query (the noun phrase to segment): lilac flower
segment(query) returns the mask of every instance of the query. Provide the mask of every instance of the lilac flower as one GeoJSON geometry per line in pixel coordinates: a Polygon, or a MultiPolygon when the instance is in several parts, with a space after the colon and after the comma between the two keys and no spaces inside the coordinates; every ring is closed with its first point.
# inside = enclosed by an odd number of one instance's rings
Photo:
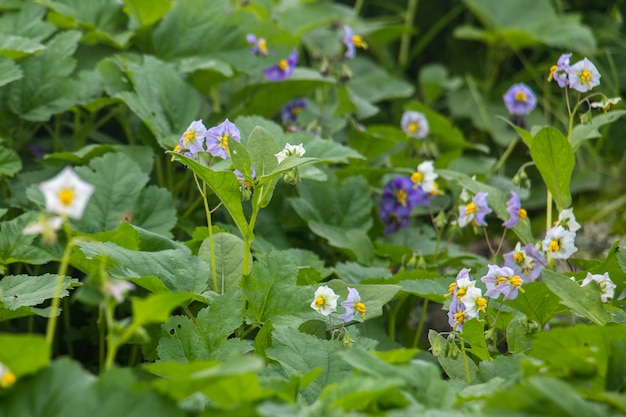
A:
{"type": "Polygon", "coordinates": [[[263,56],[267,56],[268,54],[267,44],[265,39],[261,37],[257,38],[257,36],[253,34],[248,34],[246,37],[247,43],[254,45],[250,50],[253,54],[263,56]]]}
{"type": "Polygon", "coordinates": [[[496,265],[488,265],[488,273],[480,280],[487,285],[487,291],[485,295],[492,298],[497,298],[501,293],[504,300],[517,298],[519,289],[523,283],[522,279],[519,275],[515,275],[514,271],[508,267],[500,267],[496,265]]]}
{"type": "Polygon", "coordinates": [[[526,210],[521,207],[520,199],[518,193],[511,191],[512,197],[507,202],[507,211],[509,215],[509,219],[503,223],[503,226],[510,229],[514,227],[519,219],[523,221],[526,218],[527,214],[526,210]]]}
{"type": "Polygon", "coordinates": [[[468,204],[459,206],[459,214],[458,223],[460,227],[464,227],[471,222],[476,226],[488,226],[484,218],[487,215],[493,211],[488,207],[486,199],[488,194],[487,192],[478,192],[468,204]]]}
{"type": "Polygon", "coordinates": [[[174,152],[181,153],[190,158],[191,158],[198,152],[204,151],[207,130],[200,119],[196,121],[193,121],[180,138],[179,140],[179,144],[174,150],[174,152]]]}
{"type": "Polygon", "coordinates": [[[228,139],[230,138],[240,143],[240,132],[236,125],[227,119],[217,126],[208,129],[206,133],[207,151],[216,157],[220,157],[227,160],[230,156],[230,152],[228,146],[228,139]]]}
{"type": "Polygon", "coordinates": [[[610,278],[607,271],[602,275],[596,274],[592,274],[588,272],[586,278],[582,281],[581,286],[586,286],[592,281],[597,282],[600,287],[602,293],[601,298],[602,302],[606,303],[609,302],[609,298],[613,299],[616,286],[610,278]]]}
{"type": "Polygon", "coordinates": [[[293,73],[298,61],[298,53],[297,49],[295,49],[287,59],[281,59],[277,65],[271,66],[265,69],[263,73],[269,80],[274,81],[282,81],[290,77],[293,73]]]}
{"type": "Polygon", "coordinates": [[[511,268],[515,274],[520,275],[525,283],[535,281],[541,273],[541,270],[546,267],[548,263],[544,256],[531,244],[521,247],[519,241],[515,246],[514,250],[503,255],[505,262],[505,266],[511,268]]]}
{"type": "Polygon", "coordinates": [[[429,126],[428,122],[426,118],[422,113],[415,111],[405,111],[401,119],[401,127],[404,132],[409,136],[418,139],[422,139],[429,135],[429,126]]]}
{"type": "Polygon", "coordinates": [[[355,318],[357,314],[360,314],[362,319],[365,319],[366,306],[361,300],[360,296],[357,290],[353,288],[348,287],[348,291],[349,293],[347,299],[340,304],[346,309],[346,312],[340,316],[345,322],[349,322],[355,318]]]}
{"type": "Polygon", "coordinates": [[[556,65],[554,65],[550,68],[550,72],[548,77],[548,81],[551,81],[553,79],[556,81],[560,88],[564,88],[568,83],[568,75],[570,67],[569,62],[572,53],[562,54],[559,58],[556,65]]]}
{"type": "Polygon", "coordinates": [[[600,80],[601,75],[593,63],[586,58],[577,62],[570,67],[568,73],[568,84],[570,88],[580,92],[586,92],[590,90],[594,87],[600,85],[600,80]]]}
{"type": "Polygon", "coordinates": [[[484,311],[487,305],[486,301],[482,296],[482,292],[479,288],[475,287],[475,281],[469,277],[469,269],[463,268],[457,275],[455,283],[451,284],[449,289],[453,296],[448,314],[449,323],[453,330],[461,331],[465,321],[477,317],[480,311],[484,311]]]}
{"type": "Polygon", "coordinates": [[[526,84],[518,83],[510,87],[503,96],[504,103],[509,113],[516,116],[529,114],[536,106],[536,97],[534,93],[526,84]]]}
{"type": "Polygon", "coordinates": [[[565,229],[560,224],[547,231],[546,236],[542,242],[542,247],[544,251],[548,253],[549,257],[556,259],[568,259],[577,249],[575,245],[574,246],[575,233],[565,229]]]}
{"type": "Polygon", "coordinates": [[[395,177],[386,184],[383,190],[382,195],[380,218],[386,226],[385,233],[391,233],[408,224],[408,217],[412,209],[419,204],[428,204],[427,195],[422,191],[421,193],[413,187],[413,183],[408,177],[395,177]]]}
{"type": "Polygon", "coordinates": [[[364,42],[362,37],[358,35],[354,35],[353,31],[348,25],[344,25],[344,34],[342,39],[343,43],[346,47],[345,57],[352,59],[356,56],[356,48],[367,49],[367,44],[364,42]]]}
{"type": "Polygon", "coordinates": [[[307,101],[301,98],[297,98],[287,103],[282,109],[281,113],[282,119],[282,123],[286,126],[296,124],[297,118],[301,111],[307,107],[307,101]]]}

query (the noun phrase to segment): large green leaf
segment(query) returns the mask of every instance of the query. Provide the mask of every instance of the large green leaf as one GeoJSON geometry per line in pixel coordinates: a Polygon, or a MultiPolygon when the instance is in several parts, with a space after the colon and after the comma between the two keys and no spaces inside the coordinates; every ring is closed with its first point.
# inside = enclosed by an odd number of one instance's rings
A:
{"type": "Polygon", "coordinates": [[[581,123],[576,125],[572,132],[571,144],[575,151],[584,141],[595,138],[600,138],[602,135],[599,130],[601,127],[614,122],[625,115],[626,115],[626,110],[613,110],[593,117],[588,123],[581,123]]]}
{"type": "Polygon", "coordinates": [[[599,325],[603,325],[610,321],[611,317],[602,304],[600,295],[600,290],[598,286],[588,285],[583,287],[561,274],[545,269],[542,273],[542,277],[548,288],[562,300],[561,302],[594,323],[599,325]]]}
{"type": "Polygon", "coordinates": [[[544,127],[534,136],[531,149],[530,150],[531,156],[545,183],[548,189],[552,194],[558,210],[568,208],[571,204],[571,196],[569,187],[572,173],[575,163],[574,151],[563,134],[559,131],[551,127],[544,127]]]}
{"type": "Polygon", "coordinates": [[[0,87],[10,83],[23,77],[23,73],[20,67],[14,62],[8,59],[4,58],[0,58],[0,87]]]}
{"type": "Polygon", "coordinates": [[[42,42],[53,34],[58,29],[53,25],[45,20],[47,9],[32,2],[20,2],[14,8],[6,2],[2,4],[6,7],[0,17],[0,32],[16,36],[27,38],[37,42],[42,42]]]}
{"type": "Polygon", "coordinates": [[[161,234],[165,236],[171,236],[171,229],[176,225],[177,221],[176,210],[173,197],[168,190],[154,186],[149,186],[142,190],[136,203],[133,209],[133,218],[132,223],[137,226],[148,231],[161,234]]]}
{"type": "Polygon", "coordinates": [[[520,292],[515,300],[506,300],[505,304],[518,310],[526,315],[529,319],[535,321],[541,329],[549,322],[552,317],[562,312],[563,308],[560,304],[560,300],[559,296],[549,290],[547,285],[542,282],[531,282],[522,286],[524,293],[520,292]]]}
{"type": "Polygon", "coordinates": [[[163,17],[172,6],[171,2],[167,0],[124,0],[125,5],[124,10],[127,14],[135,19],[140,27],[151,25],[163,17]]]}
{"type": "MultiPolygon", "coordinates": [[[[4,276],[0,282],[0,299],[4,307],[13,310],[17,309],[24,306],[34,306],[54,297],[57,278],[57,274],[45,274],[40,276],[18,275],[14,275],[4,276]]],[[[64,275],[60,289],[59,297],[65,297],[69,295],[68,288],[71,288],[79,280],[64,275]]]]}
{"type": "Polygon", "coordinates": [[[358,57],[353,60],[349,61],[348,65],[353,76],[349,84],[349,90],[353,92],[366,101],[370,103],[375,103],[387,99],[406,98],[412,96],[414,90],[413,86],[404,80],[393,76],[385,71],[382,67],[367,59],[358,57]]]}
{"type": "Polygon", "coordinates": [[[5,176],[12,177],[22,169],[22,162],[18,154],[13,150],[8,148],[0,147],[0,176],[5,176]]]}
{"type": "Polygon", "coordinates": [[[26,374],[32,373],[47,365],[49,361],[49,348],[43,336],[32,334],[6,334],[0,334],[0,345],[3,347],[0,351],[0,363],[7,367],[15,374],[18,379],[22,376],[26,374]]]}
{"type": "Polygon", "coordinates": [[[38,42],[28,38],[0,33],[0,55],[12,59],[17,59],[41,51],[45,47],[38,42]]]}
{"type": "Polygon", "coordinates": [[[200,310],[194,321],[184,316],[172,316],[161,328],[161,335],[157,349],[160,361],[192,362],[202,360],[224,360],[235,357],[252,350],[252,344],[248,341],[230,337],[237,328],[241,326],[244,318],[242,312],[243,300],[239,291],[233,291],[216,297],[211,300],[210,306],[200,310]]]}
{"type": "Polygon", "coordinates": [[[30,212],[22,215],[12,220],[0,223],[0,273],[4,270],[3,266],[18,262],[40,265],[55,259],[55,256],[33,244],[37,235],[23,235],[23,229],[36,220],[35,213],[30,212]]]}
{"type": "MultiPolygon", "coordinates": [[[[213,240],[213,252],[215,257],[217,281],[218,285],[217,292],[221,293],[238,288],[242,275],[242,271],[244,255],[244,242],[238,237],[229,233],[219,233],[214,235],[213,240]]],[[[206,238],[203,242],[198,252],[198,257],[203,260],[209,265],[211,265],[211,248],[210,239],[206,238]]],[[[249,271],[244,272],[246,275],[249,271]]],[[[250,257],[250,254],[245,255],[250,257]]]]}

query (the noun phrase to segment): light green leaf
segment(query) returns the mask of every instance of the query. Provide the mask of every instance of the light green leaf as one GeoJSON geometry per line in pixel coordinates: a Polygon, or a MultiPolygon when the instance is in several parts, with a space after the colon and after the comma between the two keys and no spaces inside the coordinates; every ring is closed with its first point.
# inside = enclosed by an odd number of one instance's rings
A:
{"type": "Polygon", "coordinates": [[[36,215],[32,212],[28,212],[14,219],[0,223],[0,273],[4,270],[3,266],[13,263],[20,262],[38,265],[44,264],[55,259],[55,256],[33,244],[37,235],[23,235],[23,229],[36,220],[36,215]]]}
{"type": "Polygon", "coordinates": [[[137,21],[140,27],[148,26],[156,22],[162,18],[172,6],[171,2],[168,0],[125,0],[124,12],[126,13],[137,21]]]}
{"type": "Polygon", "coordinates": [[[0,87],[10,83],[23,77],[23,72],[19,66],[14,62],[8,59],[4,58],[0,58],[0,87]]]}
{"type": "Polygon", "coordinates": [[[348,65],[353,76],[349,84],[349,91],[363,100],[370,103],[375,103],[386,99],[405,98],[412,96],[414,91],[413,86],[403,79],[394,77],[388,73],[380,66],[368,59],[358,57],[349,61],[348,65]]]}
{"type": "Polygon", "coordinates": [[[534,321],[542,328],[549,322],[552,317],[562,312],[563,308],[560,304],[560,299],[558,295],[551,291],[544,282],[533,282],[523,285],[524,293],[520,292],[515,300],[507,300],[503,303],[514,308],[523,313],[530,319],[534,321]]]}
{"type": "Polygon", "coordinates": [[[45,49],[43,45],[36,41],[28,38],[0,33],[0,56],[2,56],[15,60],[42,50],[45,49]]]}
{"type": "Polygon", "coordinates": [[[379,112],[379,108],[371,104],[354,92],[349,87],[343,86],[337,90],[337,96],[338,104],[334,114],[340,115],[346,113],[354,113],[358,119],[364,119],[372,116],[379,112]]]}
{"type": "Polygon", "coordinates": [[[150,186],[143,189],[140,194],[136,204],[132,211],[133,217],[132,223],[137,226],[143,229],[169,237],[171,236],[171,229],[176,225],[177,221],[176,210],[173,198],[168,190],[154,186],[150,186]]]}
{"type": "Polygon", "coordinates": [[[396,282],[402,287],[402,291],[408,293],[417,295],[423,298],[443,304],[445,300],[445,295],[448,294],[448,290],[450,283],[454,282],[454,278],[441,277],[438,273],[422,270],[413,270],[406,272],[400,272],[394,276],[394,282],[396,282]]]}
{"type": "Polygon", "coordinates": [[[272,173],[278,165],[278,161],[275,155],[277,153],[281,150],[272,132],[261,126],[255,126],[249,136],[247,142],[247,148],[250,152],[251,162],[255,167],[257,177],[261,177],[272,173]]]}
{"type": "Polygon", "coordinates": [[[0,176],[12,177],[22,169],[22,162],[17,153],[11,149],[2,147],[0,147],[0,176]]]}
{"type": "MultiPolygon", "coordinates": [[[[227,292],[238,288],[242,275],[243,260],[244,242],[238,237],[229,233],[218,233],[213,236],[214,244],[214,253],[216,265],[218,288],[216,291],[220,293],[227,292]]],[[[211,265],[211,247],[209,237],[203,241],[198,252],[198,257],[209,265],[211,265]]],[[[244,274],[250,273],[245,271],[244,274]]]]}
{"type": "Polygon", "coordinates": [[[372,278],[378,278],[385,279],[391,277],[392,275],[391,271],[387,268],[383,267],[363,266],[354,262],[344,262],[340,263],[337,263],[334,268],[336,275],[343,281],[348,284],[354,284],[359,283],[363,280],[366,280],[372,278]]]}
{"type": "Polygon", "coordinates": [[[573,149],[576,150],[584,141],[595,138],[601,137],[602,135],[599,130],[601,127],[614,122],[625,115],[626,115],[626,110],[613,110],[593,117],[589,123],[582,123],[575,126],[572,132],[571,144],[573,149]]]}
{"type": "Polygon", "coordinates": [[[482,361],[484,360],[489,361],[491,358],[487,344],[485,340],[484,327],[485,327],[484,322],[477,319],[472,319],[463,324],[463,330],[462,328],[463,339],[469,343],[471,347],[468,350],[482,361]]]}
{"type": "Polygon", "coordinates": [[[328,407],[337,408],[346,411],[354,410],[363,411],[374,408],[378,408],[380,402],[388,407],[404,408],[409,404],[403,394],[402,389],[404,382],[398,378],[390,378],[382,379],[359,375],[349,377],[329,386],[324,389],[320,395],[319,401],[323,404],[328,404],[328,407]]]}
{"type": "Polygon", "coordinates": [[[318,158],[320,162],[336,163],[349,164],[351,159],[365,159],[365,157],[350,147],[341,144],[334,141],[320,138],[309,132],[294,132],[277,138],[279,145],[282,146],[287,143],[294,144],[302,144],[306,151],[305,156],[318,158]]]}
{"type": "MultiPolygon", "coordinates": [[[[40,276],[14,275],[4,276],[0,282],[0,298],[5,308],[14,310],[24,306],[34,306],[54,297],[55,289],[57,278],[57,274],[45,274],[40,276]]],[[[62,281],[61,290],[59,295],[61,298],[69,295],[68,288],[72,287],[78,280],[65,275],[62,281]]]]}
{"type": "Polygon", "coordinates": [[[161,323],[167,321],[172,311],[176,308],[189,303],[193,297],[189,294],[183,293],[170,293],[160,292],[162,293],[151,294],[144,298],[132,298],[132,308],[133,316],[132,327],[140,327],[146,324],[153,323],[161,323]]]}
{"type": "Polygon", "coordinates": [[[562,303],[591,321],[599,325],[603,325],[610,321],[611,317],[602,304],[600,296],[600,290],[598,286],[588,285],[583,287],[561,274],[548,270],[543,270],[542,275],[543,280],[549,289],[560,298],[562,303]]]}
{"type": "Polygon", "coordinates": [[[0,24],[1,32],[30,39],[34,41],[41,42],[50,37],[57,29],[53,24],[45,21],[47,9],[32,2],[27,2],[19,1],[14,9],[9,4],[5,4],[6,8],[0,17],[0,24]]]}
{"type": "Polygon", "coordinates": [[[575,163],[574,151],[563,134],[557,130],[551,127],[544,127],[534,136],[531,151],[531,156],[545,183],[548,189],[552,194],[558,210],[568,208],[571,204],[571,196],[569,188],[571,177],[575,163]]]}
{"type": "Polygon", "coordinates": [[[24,375],[32,373],[47,365],[49,361],[49,349],[44,337],[42,335],[30,334],[0,334],[0,345],[3,347],[0,350],[0,363],[7,367],[19,378],[24,375]]]}
{"type": "Polygon", "coordinates": [[[352,259],[365,264],[370,263],[374,255],[374,247],[372,242],[368,235],[365,231],[357,229],[346,229],[342,226],[331,225],[315,221],[309,221],[309,227],[313,233],[327,240],[330,245],[344,250],[349,254],[352,259]]]}

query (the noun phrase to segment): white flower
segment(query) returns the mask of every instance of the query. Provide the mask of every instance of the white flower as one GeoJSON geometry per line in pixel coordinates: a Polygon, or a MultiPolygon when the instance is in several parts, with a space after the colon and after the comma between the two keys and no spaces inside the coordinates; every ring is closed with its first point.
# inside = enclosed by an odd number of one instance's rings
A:
{"type": "Polygon", "coordinates": [[[120,279],[110,279],[106,281],[103,287],[103,293],[109,296],[114,298],[119,304],[123,302],[125,294],[129,291],[135,289],[135,285],[130,282],[120,279]]]}
{"type": "Polygon", "coordinates": [[[575,233],[567,230],[558,225],[547,231],[545,239],[542,242],[542,249],[547,252],[549,256],[555,259],[568,259],[573,253],[577,251],[577,248],[574,244],[575,233]]]}
{"type": "Polygon", "coordinates": [[[314,295],[314,299],[312,303],[311,302],[311,307],[319,313],[325,316],[329,315],[336,310],[338,297],[332,289],[325,285],[319,287],[316,291],[314,295]]]}
{"type": "Polygon", "coordinates": [[[94,186],[84,181],[74,173],[73,169],[68,166],[55,177],[38,185],[44,195],[46,202],[46,210],[50,213],[54,213],[68,216],[77,219],[81,218],[88,201],[94,191],[94,186]]]}
{"type": "Polygon", "coordinates": [[[433,193],[438,190],[435,184],[435,180],[438,178],[438,174],[435,173],[433,165],[433,161],[424,161],[417,166],[417,170],[411,175],[411,179],[415,185],[415,189],[417,186],[421,186],[422,190],[427,193],[433,193]]]}
{"type": "Polygon", "coordinates": [[[576,220],[572,208],[562,210],[559,214],[559,218],[558,216],[557,224],[563,226],[567,230],[571,232],[576,232],[581,228],[580,224],[576,220]]]}
{"type": "Polygon", "coordinates": [[[483,310],[486,306],[486,300],[482,296],[482,292],[480,288],[475,287],[472,285],[467,291],[463,298],[462,297],[462,302],[465,307],[464,314],[467,320],[474,318],[478,316],[480,310],[483,310]]]}
{"type": "Polygon", "coordinates": [[[279,164],[288,157],[292,155],[296,155],[302,157],[306,152],[304,148],[302,143],[298,145],[292,145],[286,142],[284,149],[275,155],[277,159],[279,164]]]}
{"type": "Polygon", "coordinates": [[[418,139],[423,139],[428,136],[430,131],[428,122],[424,114],[416,111],[405,111],[401,119],[401,127],[404,132],[410,137],[418,139]]]}
{"type": "Polygon", "coordinates": [[[62,218],[58,216],[48,217],[44,214],[41,214],[38,218],[36,222],[30,224],[22,230],[22,234],[24,235],[41,234],[44,242],[49,244],[53,244],[57,241],[57,236],[56,232],[60,229],[63,222],[62,218]]]}
{"type": "Polygon", "coordinates": [[[606,111],[611,107],[609,106],[616,104],[621,101],[621,97],[609,98],[604,97],[600,102],[593,102],[589,105],[593,108],[600,108],[606,111]]]}
{"type": "Polygon", "coordinates": [[[601,300],[605,303],[609,301],[608,299],[614,297],[614,293],[616,286],[612,281],[609,276],[607,272],[602,275],[596,274],[592,274],[588,272],[586,278],[582,281],[581,286],[587,286],[592,280],[598,283],[602,292],[601,296],[601,300]]]}

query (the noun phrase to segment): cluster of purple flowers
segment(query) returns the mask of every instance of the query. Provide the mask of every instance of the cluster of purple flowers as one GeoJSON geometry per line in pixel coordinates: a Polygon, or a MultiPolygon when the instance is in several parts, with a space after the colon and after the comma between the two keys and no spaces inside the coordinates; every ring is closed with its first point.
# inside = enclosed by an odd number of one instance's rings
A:
{"type": "Polygon", "coordinates": [[[216,157],[226,159],[230,157],[230,152],[228,146],[228,142],[229,138],[234,140],[240,143],[240,132],[236,125],[227,119],[218,125],[207,130],[201,120],[193,121],[180,138],[179,143],[175,148],[174,152],[180,153],[190,158],[199,152],[207,152],[216,157]]]}
{"type": "Polygon", "coordinates": [[[555,80],[561,88],[569,87],[579,92],[586,92],[599,85],[601,75],[593,63],[585,57],[581,60],[570,66],[570,62],[571,52],[560,56],[556,64],[551,67],[549,72],[548,81],[555,80]]]}

